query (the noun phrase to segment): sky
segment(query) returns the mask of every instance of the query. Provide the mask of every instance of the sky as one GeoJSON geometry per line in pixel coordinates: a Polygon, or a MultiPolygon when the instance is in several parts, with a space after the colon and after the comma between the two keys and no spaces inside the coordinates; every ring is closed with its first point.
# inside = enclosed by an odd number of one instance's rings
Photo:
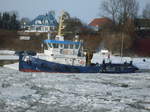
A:
{"type": "MultiPolygon", "coordinates": [[[[100,11],[100,4],[101,4],[103,0],[0,0],[0,12],[10,11],[14,11],[18,12],[18,17],[19,19],[23,17],[27,17],[32,20],[33,19],[38,16],[38,15],[47,13],[48,11],[53,10],[56,12],[56,19],[59,16],[61,11],[64,10],[68,12],[71,16],[72,17],[76,17],[80,19],[84,22],[89,24],[92,19],[100,17],[103,13],[101,9],[100,11]]],[[[140,8],[140,12],[145,5],[145,4],[150,3],[150,0],[136,0],[139,1],[140,8]]]]}

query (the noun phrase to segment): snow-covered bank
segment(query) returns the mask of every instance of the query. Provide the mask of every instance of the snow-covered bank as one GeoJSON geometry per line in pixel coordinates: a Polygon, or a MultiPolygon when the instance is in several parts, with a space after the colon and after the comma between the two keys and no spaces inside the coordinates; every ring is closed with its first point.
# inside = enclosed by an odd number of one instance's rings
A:
{"type": "Polygon", "coordinates": [[[15,51],[7,50],[0,50],[0,60],[18,60],[19,58],[16,54],[15,56],[15,51]]]}
{"type": "Polygon", "coordinates": [[[18,60],[20,58],[16,55],[0,55],[0,60],[18,60]]]}
{"type": "Polygon", "coordinates": [[[0,68],[0,112],[150,112],[150,77],[149,73],[120,74],[100,74],[102,73],[94,74],[66,74],[44,73],[25,73],[14,70],[4,68],[0,68]]]}
{"type": "Polygon", "coordinates": [[[0,55],[14,55],[15,53],[15,51],[9,50],[0,50],[0,55]]]}

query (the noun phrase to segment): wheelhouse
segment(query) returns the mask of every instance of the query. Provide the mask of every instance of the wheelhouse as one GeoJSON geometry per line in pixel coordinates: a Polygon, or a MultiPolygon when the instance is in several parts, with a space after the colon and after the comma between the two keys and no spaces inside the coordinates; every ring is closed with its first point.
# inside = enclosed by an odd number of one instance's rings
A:
{"type": "Polygon", "coordinates": [[[45,40],[44,43],[45,44],[44,49],[45,54],[50,55],[54,55],[55,53],[55,57],[57,55],[61,56],[59,55],[64,55],[64,56],[68,55],[77,56],[82,56],[84,55],[83,50],[83,46],[82,42],[79,41],[75,42],[77,41],[73,41],[63,40],[65,41],[57,40],[45,40]]]}
{"type": "Polygon", "coordinates": [[[47,45],[47,49],[50,48],[54,48],[54,49],[56,48],[59,49],[57,48],[62,49],[79,49],[81,46],[81,42],[75,42],[69,41],[65,40],[67,41],[52,40],[46,40],[43,42],[47,45]]]}

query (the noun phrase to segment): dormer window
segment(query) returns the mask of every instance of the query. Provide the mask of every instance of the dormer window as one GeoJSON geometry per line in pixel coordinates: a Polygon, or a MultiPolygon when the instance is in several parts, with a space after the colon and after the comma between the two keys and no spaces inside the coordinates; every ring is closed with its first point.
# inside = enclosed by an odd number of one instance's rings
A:
{"type": "Polygon", "coordinates": [[[45,20],[45,24],[48,24],[48,20],[45,20]]]}
{"type": "Polygon", "coordinates": [[[41,24],[43,23],[39,20],[37,20],[36,19],[35,24],[41,24]]]}

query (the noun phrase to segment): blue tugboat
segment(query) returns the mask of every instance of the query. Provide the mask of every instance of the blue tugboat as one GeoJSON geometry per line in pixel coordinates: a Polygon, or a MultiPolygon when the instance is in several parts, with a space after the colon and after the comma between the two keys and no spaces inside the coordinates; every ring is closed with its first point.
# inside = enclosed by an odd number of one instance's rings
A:
{"type": "Polygon", "coordinates": [[[85,53],[83,49],[83,42],[78,40],[77,37],[72,41],[64,40],[64,38],[61,31],[63,25],[62,20],[63,22],[63,14],[60,19],[59,29],[58,34],[55,38],[54,40],[50,39],[44,40],[44,53],[38,54],[30,52],[25,52],[19,53],[19,70],[25,72],[44,72],[63,73],[101,73],[99,72],[106,73],[131,73],[136,71],[137,69],[136,67],[131,64],[108,64],[104,63],[95,65],[87,65],[87,58],[85,53]]]}
{"type": "Polygon", "coordinates": [[[19,56],[19,70],[25,72],[46,72],[71,73],[98,73],[100,69],[100,66],[86,66],[86,58],[81,49],[82,43],[80,42],[64,41],[48,40],[44,40],[45,44],[47,44],[49,48],[46,50],[44,50],[44,54],[38,54],[31,52],[21,52],[19,56]],[[65,48],[58,48],[61,46],[68,46],[65,50],[65,48]],[[69,48],[68,50],[69,45],[71,47],[71,46],[74,48],[69,48]],[[57,44],[58,45],[54,47],[55,44],[57,44]],[[50,47],[51,45],[51,49],[50,47]]]}
{"type": "MultiPolygon", "coordinates": [[[[63,64],[55,62],[49,61],[42,59],[36,57],[38,56],[33,54],[35,53],[26,52],[22,52],[19,56],[19,70],[25,72],[44,72],[61,73],[133,73],[137,71],[139,69],[131,63],[117,64],[119,63],[113,64],[115,63],[103,63],[99,65],[87,65],[83,66],[79,65],[75,65],[63,64]]],[[[74,58],[73,60],[75,60],[74,58]]]]}

